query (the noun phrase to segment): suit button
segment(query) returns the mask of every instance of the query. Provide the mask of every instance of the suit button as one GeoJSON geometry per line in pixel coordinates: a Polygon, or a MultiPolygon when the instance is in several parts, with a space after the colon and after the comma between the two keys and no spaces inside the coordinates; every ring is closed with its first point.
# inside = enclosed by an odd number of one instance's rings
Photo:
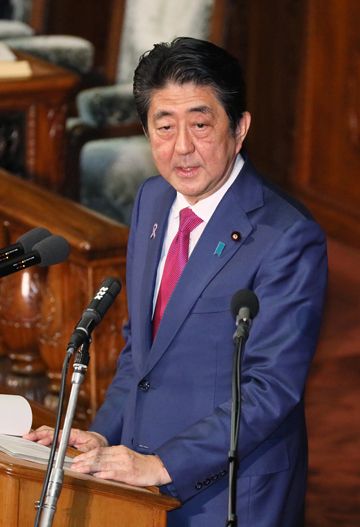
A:
{"type": "Polygon", "coordinates": [[[204,485],[200,482],[197,482],[195,486],[196,491],[197,490],[201,490],[203,486],[204,485]]]}
{"type": "Polygon", "coordinates": [[[146,392],[150,389],[150,384],[149,380],[145,379],[142,379],[138,384],[138,388],[143,391],[146,392]]]}

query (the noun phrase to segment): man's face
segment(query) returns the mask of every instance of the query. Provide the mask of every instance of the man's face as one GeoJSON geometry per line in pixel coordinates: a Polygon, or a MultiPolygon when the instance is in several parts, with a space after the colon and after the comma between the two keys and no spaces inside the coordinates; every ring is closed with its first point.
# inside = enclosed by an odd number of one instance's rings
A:
{"type": "Polygon", "coordinates": [[[245,112],[235,132],[231,131],[228,117],[223,107],[216,96],[214,90],[208,86],[200,86],[190,83],[180,85],[173,83],[169,83],[163,88],[152,92],[148,115],[148,134],[155,163],[161,175],[192,204],[210,195],[220,188],[229,177],[235,157],[240,150],[250,124],[250,115],[245,112]]]}

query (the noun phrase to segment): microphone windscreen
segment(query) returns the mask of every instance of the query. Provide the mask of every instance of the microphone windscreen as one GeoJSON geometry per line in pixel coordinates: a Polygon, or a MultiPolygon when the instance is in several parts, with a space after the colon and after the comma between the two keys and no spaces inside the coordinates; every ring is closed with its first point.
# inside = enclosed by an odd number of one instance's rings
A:
{"type": "Polygon", "coordinates": [[[47,229],[42,227],[37,227],[27,232],[21,236],[17,239],[17,243],[20,243],[23,248],[25,253],[30,252],[35,244],[48,237],[51,236],[51,232],[47,229]]]}
{"type": "Polygon", "coordinates": [[[70,251],[70,247],[67,241],[63,237],[59,236],[52,235],[44,239],[33,246],[33,251],[37,251],[41,259],[40,266],[47,266],[56,264],[62,262],[66,260],[68,256],[70,251]]]}
{"type": "Polygon", "coordinates": [[[247,289],[243,289],[236,292],[233,296],[231,302],[231,310],[234,318],[236,318],[241,308],[248,308],[250,313],[250,318],[254,318],[257,314],[259,309],[259,302],[257,297],[254,292],[247,289]]]}
{"type": "Polygon", "coordinates": [[[111,277],[107,277],[102,283],[99,290],[89,305],[88,309],[95,310],[99,314],[102,319],[105,314],[114,301],[116,297],[121,291],[121,283],[118,279],[111,277]]]}

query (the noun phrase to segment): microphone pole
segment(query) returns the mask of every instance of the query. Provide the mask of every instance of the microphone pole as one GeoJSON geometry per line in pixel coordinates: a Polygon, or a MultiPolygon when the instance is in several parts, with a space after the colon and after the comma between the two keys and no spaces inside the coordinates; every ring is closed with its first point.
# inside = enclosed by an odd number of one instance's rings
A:
{"type": "Polygon", "coordinates": [[[238,465],[238,441],[240,424],[241,408],[241,367],[243,352],[248,335],[251,323],[251,319],[255,317],[259,308],[258,300],[255,294],[248,290],[240,290],[232,297],[231,308],[233,314],[236,319],[236,330],[233,336],[235,348],[233,357],[232,386],[231,422],[230,431],[230,446],[228,455],[229,477],[229,487],[228,514],[226,523],[226,527],[237,527],[236,500],[236,489],[238,465]]]}
{"type": "Polygon", "coordinates": [[[39,509],[40,527],[48,527],[52,525],[56,509],[57,503],[62,487],[64,476],[64,461],[67,447],[75,412],[81,385],[84,380],[87,371],[90,358],[89,351],[92,331],[101,320],[121,290],[121,285],[119,281],[113,278],[106,278],[78,323],[70,339],[67,350],[66,360],[69,361],[76,349],[79,348],[76,354],[73,367],[74,369],[71,382],[72,386],[67,407],[62,433],[56,458],[55,464],[51,472],[45,496],[44,503],[39,505],[39,509]]]}
{"type": "MultiPolygon", "coordinates": [[[[56,511],[57,502],[61,492],[64,476],[64,462],[73,420],[75,414],[80,387],[85,377],[90,359],[89,350],[91,340],[89,335],[87,340],[83,343],[76,356],[73,367],[74,371],[71,382],[72,386],[65,416],[64,425],[54,466],[50,476],[48,488],[40,518],[40,527],[48,527],[52,525],[54,516],[56,511]]],[[[74,348],[69,348],[67,352],[69,356],[74,352],[74,348]]]]}

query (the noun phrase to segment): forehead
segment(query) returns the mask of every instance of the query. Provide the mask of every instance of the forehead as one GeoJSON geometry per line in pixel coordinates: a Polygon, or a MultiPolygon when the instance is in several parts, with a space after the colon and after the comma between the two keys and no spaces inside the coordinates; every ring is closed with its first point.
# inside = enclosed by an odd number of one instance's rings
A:
{"type": "Polygon", "coordinates": [[[183,112],[190,113],[198,111],[202,113],[207,113],[216,115],[225,113],[215,91],[211,86],[203,85],[199,85],[192,83],[178,84],[170,82],[160,89],[153,90],[151,94],[149,109],[149,115],[152,119],[183,112]]]}

